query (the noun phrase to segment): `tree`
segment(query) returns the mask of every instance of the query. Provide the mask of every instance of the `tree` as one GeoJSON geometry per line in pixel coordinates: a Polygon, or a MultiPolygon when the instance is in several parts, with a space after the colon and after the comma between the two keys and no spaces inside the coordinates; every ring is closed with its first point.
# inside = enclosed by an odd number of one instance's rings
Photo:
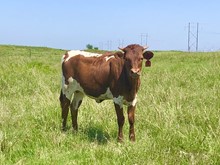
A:
{"type": "Polygon", "coordinates": [[[88,49],[93,49],[93,45],[89,44],[87,44],[86,47],[88,49]]]}

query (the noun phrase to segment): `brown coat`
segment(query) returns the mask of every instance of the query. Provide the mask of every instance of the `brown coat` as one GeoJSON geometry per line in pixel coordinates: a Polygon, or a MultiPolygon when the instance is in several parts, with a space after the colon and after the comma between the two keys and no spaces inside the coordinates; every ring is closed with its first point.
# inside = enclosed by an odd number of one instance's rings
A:
{"type": "Polygon", "coordinates": [[[100,56],[96,56],[94,57],[83,55],[83,52],[79,54],[72,52],[67,52],[63,57],[62,69],[63,77],[63,81],[61,93],[60,98],[62,110],[63,128],[64,130],[66,126],[66,120],[68,112],[69,105],[71,104],[72,123],[74,129],[78,129],[77,120],[78,109],[83,99],[84,95],[88,95],[89,97],[94,98],[98,103],[106,99],[113,99],[116,110],[118,120],[119,130],[118,139],[122,140],[123,137],[122,132],[122,127],[124,123],[124,117],[122,107],[123,103],[124,104],[128,105],[128,112],[130,127],[130,131],[129,136],[131,140],[135,140],[134,127],[133,129],[134,119],[134,112],[136,104],[136,98],[138,90],[140,86],[140,75],[142,67],[142,62],[144,58],[148,61],[153,57],[153,53],[149,51],[144,51],[145,48],[139,45],[130,45],[122,49],[121,48],[122,52],[111,53],[107,53],[100,56]],[[74,98],[72,99],[73,94],[74,94],[74,98]]]}

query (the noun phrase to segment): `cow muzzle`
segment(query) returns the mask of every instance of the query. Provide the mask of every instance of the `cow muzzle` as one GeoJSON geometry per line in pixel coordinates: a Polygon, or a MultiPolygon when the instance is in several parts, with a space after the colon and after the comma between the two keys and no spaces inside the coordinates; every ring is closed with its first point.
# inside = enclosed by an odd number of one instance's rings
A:
{"type": "Polygon", "coordinates": [[[132,78],[138,78],[139,77],[141,73],[139,68],[137,69],[132,68],[130,71],[132,71],[130,73],[132,78]]]}

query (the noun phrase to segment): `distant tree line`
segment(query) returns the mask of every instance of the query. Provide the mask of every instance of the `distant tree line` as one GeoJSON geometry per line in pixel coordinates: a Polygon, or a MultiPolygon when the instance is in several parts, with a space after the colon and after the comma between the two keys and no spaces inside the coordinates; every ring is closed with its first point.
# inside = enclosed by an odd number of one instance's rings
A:
{"type": "Polygon", "coordinates": [[[90,49],[99,50],[98,47],[94,47],[93,45],[89,44],[88,45],[87,43],[86,48],[92,50],[90,49]]]}

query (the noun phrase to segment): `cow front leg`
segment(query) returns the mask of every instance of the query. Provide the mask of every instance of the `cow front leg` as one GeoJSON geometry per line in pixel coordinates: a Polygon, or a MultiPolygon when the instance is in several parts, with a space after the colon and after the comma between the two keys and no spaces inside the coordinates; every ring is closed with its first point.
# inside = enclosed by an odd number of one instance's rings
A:
{"type": "Polygon", "coordinates": [[[61,113],[62,117],[62,130],[65,131],[66,129],[67,118],[69,110],[70,102],[70,100],[66,98],[66,97],[62,92],[61,90],[60,97],[61,112],[62,111],[61,113]]]}
{"type": "Polygon", "coordinates": [[[83,96],[84,96],[83,94],[79,92],[75,92],[74,94],[74,98],[71,104],[71,110],[72,124],[73,130],[77,131],[78,129],[77,116],[78,118],[78,109],[82,102],[83,96]]]}
{"type": "Polygon", "coordinates": [[[127,109],[128,116],[129,126],[130,124],[129,133],[129,138],[131,141],[135,141],[135,133],[134,129],[135,115],[135,106],[130,105],[129,107],[128,105],[128,111],[127,109]]]}
{"type": "Polygon", "coordinates": [[[123,107],[115,103],[114,104],[117,116],[118,130],[118,141],[121,142],[123,141],[123,127],[125,119],[123,112],[123,107]]]}

